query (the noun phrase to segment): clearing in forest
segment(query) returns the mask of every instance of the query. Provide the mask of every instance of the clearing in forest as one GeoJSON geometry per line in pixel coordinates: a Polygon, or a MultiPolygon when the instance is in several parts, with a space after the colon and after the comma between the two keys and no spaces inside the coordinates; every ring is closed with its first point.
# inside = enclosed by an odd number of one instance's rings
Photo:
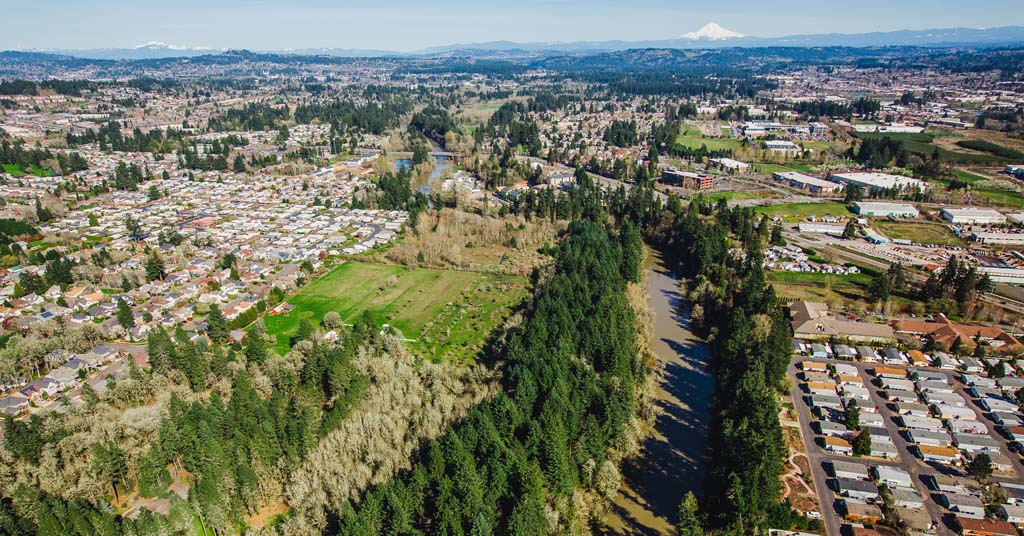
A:
{"type": "Polygon", "coordinates": [[[288,351],[291,336],[295,333],[302,319],[309,319],[315,326],[329,310],[338,312],[343,322],[351,324],[368,311],[378,324],[388,324],[410,339],[412,350],[430,359],[471,360],[482,347],[489,333],[503,321],[528,293],[528,279],[524,277],[463,271],[431,269],[359,262],[346,262],[306,286],[286,301],[295,307],[289,312],[264,317],[267,333],[277,338],[275,348],[281,355],[288,351]]]}

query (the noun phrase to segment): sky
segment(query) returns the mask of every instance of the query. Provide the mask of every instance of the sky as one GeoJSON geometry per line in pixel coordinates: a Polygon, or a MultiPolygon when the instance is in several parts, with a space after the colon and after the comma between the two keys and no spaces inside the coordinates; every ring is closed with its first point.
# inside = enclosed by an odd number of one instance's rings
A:
{"type": "Polygon", "coordinates": [[[432,46],[492,41],[543,42],[668,39],[678,37],[713,21],[733,31],[757,37],[826,33],[854,33],[908,29],[1024,25],[1024,11],[1019,0],[859,0],[855,2],[823,2],[819,0],[515,0],[500,2],[485,0],[177,0],[158,2],[141,0],[0,0],[0,12],[5,23],[0,34],[0,50],[128,48],[154,40],[181,46],[265,50],[280,50],[322,47],[413,51],[432,46]]]}

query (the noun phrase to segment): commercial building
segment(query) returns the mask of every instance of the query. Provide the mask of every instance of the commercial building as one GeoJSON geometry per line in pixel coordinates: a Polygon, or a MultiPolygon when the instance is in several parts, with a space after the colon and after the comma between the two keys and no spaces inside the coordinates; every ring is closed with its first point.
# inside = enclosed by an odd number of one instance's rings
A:
{"type": "Polygon", "coordinates": [[[776,181],[783,182],[792,187],[803,189],[818,194],[832,194],[841,187],[836,183],[797,172],[775,172],[772,176],[776,181]]]}
{"type": "Polygon", "coordinates": [[[828,308],[826,304],[813,302],[800,301],[792,304],[789,310],[790,317],[794,330],[794,334],[797,338],[826,340],[834,337],[862,343],[883,342],[894,340],[895,334],[890,326],[883,324],[876,324],[843,320],[828,316],[828,308]]]}
{"type": "Polygon", "coordinates": [[[740,172],[748,170],[751,166],[750,164],[730,158],[710,158],[710,163],[721,169],[729,171],[738,171],[740,172]]]}
{"type": "MultiPolygon", "coordinates": [[[[980,325],[966,324],[953,322],[943,315],[939,315],[933,320],[902,320],[895,323],[896,332],[912,334],[920,336],[930,335],[935,342],[946,346],[952,346],[958,338],[966,351],[972,351],[975,345],[975,338],[979,337],[983,340],[988,340],[991,350],[1002,352],[1019,351],[1022,347],[1018,339],[997,327],[980,325]]],[[[978,272],[985,273],[980,267],[978,272]]]]}
{"type": "Polygon", "coordinates": [[[927,183],[917,179],[902,176],[883,173],[843,173],[832,175],[832,180],[847,185],[857,185],[869,191],[890,190],[906,191],[911,190],[919,190],[923,191],[927,189],[927,183]]]}
{"type": "Polygon", "coordinates": [[[798,232],[803,233],[814,233],[827,234],[832,236],[841,237],[844,233],[846,226],[842,225],[822,224],[816,223],[800,223],[798,226],[798,232]]]}
{"type": "Polygon", "coordinates": [[[939,214],[945,221],[956,224],[981,225],[1002,224],[1007,221],[1006,217],[1002,214],[995,210],[990,209],[972,208],[943,208],[939,214]]]}
{"type": "Polygon", "coordinates": [[[1006,283],[1020,285],[1024,285],[1024,269],[1020,268],[986,266],[982,265],[977,268],[978,274],[988,275],[990,279],[995,282],[1006,283]]]}
{"type": "Polygon", "coordinates": [[[1024,233],[988,232],[980,231],[976,231],[971,234],[971,240],[981,244],[1002,245],[1024,245],[1024,233]]]}
{"type": "Polygon", "coordinates": [[[919,211],[912,205],[904,203],[872,202],[862,202],[854,202],[853,211],[861,216],[872,217],[881,217],[885,218],[889,217],[900,218],[915,218],[919,216],[919,211]]]}
{"type": "Polygon", "coordinates": [[[773,152],[792,153],[798,153],[802,151],[801,147],[790,141],[780,140],[770,140],[765,142],[766,149],[773,152]]]}
{"type": "Polygon", "coordinates": [[[666,184],[678,186],[689,189],[704,190],[711,190],[714,186],[714,180],[713,176],[684,171],[673,168],[669,168],[662,171],[662,181],[666,184]]]}

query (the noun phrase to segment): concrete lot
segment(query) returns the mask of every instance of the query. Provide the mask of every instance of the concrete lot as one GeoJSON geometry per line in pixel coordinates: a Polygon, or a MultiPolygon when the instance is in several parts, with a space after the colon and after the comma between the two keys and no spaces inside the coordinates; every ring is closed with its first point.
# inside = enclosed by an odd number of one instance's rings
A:
{"type": "MultiPolygon", "coordinates": [[[[939,496],[929,486],[924,477],[940,474],[966,476],[960,469],[926,463],[914,455],[901,427],[894,420],[894,413],[880,392],[880,387],[872,381],[876,378],[868,371],[879,365],[871,363],[853,362],[795,356],[789,368],[789,375],[793,380],[792,395],[813,475],[823,509],[822,517],[828,536],[839,536],[841,527],[844,521],[836,509],[837,496],[829,486],[829,467],[832,460],[852,461],[872,465],[900,466],[912,476],[916,490],[925,498],[925,509],[934,522],[938,522],[937,535],[953,535],[953,515],[938,503],[939,496]],[[872,402],[883,419],[887,430],[898,452],[900,460],[884,460],[876,458],[857,458],[825,451],[819,437],[810,426],[815,420],[805,392],[801,387],[798,364],[806,360],[829,364],[841,363],[854,365],[869,391],[872,402]]],[[[1008,449],[1008,440],[995,430],[994,424],[985,414],[960,380],[959,373],[929,368],[928,370],[946,374],[956,392],[969,401],[968,407],[975,411],[978,421],[987,427],[989,435],[998,441],[1000,452],[1012,460],[1015,472],[1013,476],[993,475],[993,481],[1024,484],[1024,468],[1019,457],[1008,449]]]]}

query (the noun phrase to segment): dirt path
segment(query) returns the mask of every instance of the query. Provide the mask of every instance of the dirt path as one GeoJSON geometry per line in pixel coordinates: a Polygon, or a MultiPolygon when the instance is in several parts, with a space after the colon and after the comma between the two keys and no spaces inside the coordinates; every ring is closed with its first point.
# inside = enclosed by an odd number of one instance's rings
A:
{"type": "Polygon", "coordinates": [[[659,367],[655,397],[658,414],[652,432],[643,443],[640,455],[623,463],[623,483],[619,494],[604,519],[606,527],[600,534],[633,535],[666,535],[675,533],[678,507],[687,490],[699,493],[704,474],[704,461],[708,438],[709,398],[713,392],[713,379],[705,370],[707,354],[704,344],[691,332],[689,316],[680,311],[682,301],[677,282],[665,268],[655,251],[649,257],[648,299],[653,315],[653,348],[659,367]]]}

